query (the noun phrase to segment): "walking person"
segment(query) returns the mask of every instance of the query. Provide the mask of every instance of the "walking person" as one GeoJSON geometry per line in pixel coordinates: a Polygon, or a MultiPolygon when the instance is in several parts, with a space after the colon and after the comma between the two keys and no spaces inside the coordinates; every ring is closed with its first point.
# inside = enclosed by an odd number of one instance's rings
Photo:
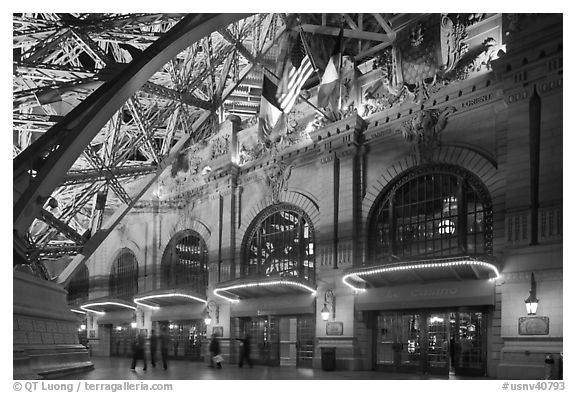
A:
{"type": "Polygon", "coordinates": [[[252,360],[250,358],[250,339],[249,334],[245,334],[244,338],[242,339],[240,338],[236,338],[236,340],[240,341],[241,349],[240,354],[240,358],[238,366],[242,368],[245,360],[251,369],[253,366],[252,360]]]}
{"type": "Polygon", "coordinates": [[[159,338],[160,344],[161,358],[164,370],[167,370],[168,364],[167,365],[167,360],[170,342],[170,338],[166,325],[163,325],[161,329],[161,333],[159,338]]]}
{"type": "Polygon", "coordinates": [[[147,363],[145,351],[146,338],[144,332],[139,332],[135,338],[133,344],[133,357],[132,361],[131,370],[135,370],[138,360],[142,359],[144,364],[143,370],[146,371],[147,369],[147,363]]]}
{"type": "Polygon", "coordinates": [[[220,354],[220,346],[216,334],[212,334],[211,339],[209,346],[209,351],[211,356],[210,359],[210,367],[215,368],[214,364],[216,364],[216,368],[222,368],[222,367],[221,363],[223,359],[221,355],[220,354]]]}
{"type": "Polygon", "coordinates": [[[150,345],[150,355],[152,367],[156,368],[155,367],[156,361],[156,354],[158,343],[158,337],[156,334],[154,329],[151,330],[150,345]]]}

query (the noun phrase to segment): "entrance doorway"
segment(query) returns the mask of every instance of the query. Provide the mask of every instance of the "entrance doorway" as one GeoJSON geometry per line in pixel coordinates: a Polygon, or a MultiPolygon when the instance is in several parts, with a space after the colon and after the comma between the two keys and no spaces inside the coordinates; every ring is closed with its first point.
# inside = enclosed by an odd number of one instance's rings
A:
{"type": "Polygon", "coordinates": [[[312,368],[315,332],[314,317],[310,315],[297,315],[295,316],[265,316],[240,319],[240,338],[246,333],[250,335],[251,341],[251,358],[255,364],[274,366],[303,367],[312,368]]]}
{"type": "Polygon", "coordinates": [[[132,345],[134,338],[136,335],[136,330],[132,328],[128,322],[124,324],[114,325],[105,325],[110,332],[110,356],[119,357],[131,357],[133,352],[132,345]]]}
{"type": "Polygon", "coordinates": [[[155,330],[156,334],[160,334],[162,326],[166,326],[170,336],[170,346],[168,352],[169,359],[184,359],[194,361],[203,361],[202,346],[202,341],[207,339],[206,331],[206,327],[203,320],[197,319],[193,320],[185,320],[163,321],[155,322],[153,326],[155,330]]]}
{"type": "Polygon", "coordinates": [[[379,312],[377,316],[375,335],[377,346],[375,357],[376,369],[386,371],[447,375],[452,372],[457,375],[480,376],[485,375],[487,343],[486,345],[487,312],[480,310],[463,311],[459,310],[417,310],[415,311],[379,312]]]}

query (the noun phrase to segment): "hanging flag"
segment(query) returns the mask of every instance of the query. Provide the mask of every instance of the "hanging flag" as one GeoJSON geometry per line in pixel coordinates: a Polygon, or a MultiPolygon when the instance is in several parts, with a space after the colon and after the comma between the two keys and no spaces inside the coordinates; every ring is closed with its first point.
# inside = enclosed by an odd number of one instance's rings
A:
{"type": "Polygon", "coordinates": [[[333,108],[336,109],[337,105],[334,101],[334,91],[339,83],[341,60],[341,49],[343,30],[341,27],[341,29],[332,54],[322,77],[318,92],[317,102],[319,107],[327,107],[329,103],[332,103],[333,108]]]}
{"type": "Polygon", "coordinates": [[[264,73],[263,78],[263,85],[260,105],[259,124],[259,129],[262,137],[268,139],[283,112],[281,110],[276,98],[277,88],[276,84],[264,73]]]}
{"type": "Polygon", "coordinates": [[[277,97],[280,109],[285,113],[289,113],[299,95],[301,88],[311,75],[313,71],[312,63],[308,55],[305,51],[300,35],[298,37],[293,44],[291,49],[290,58],[285,65],[283,75],[278,88],[277,97]]]}
{"type": "Polygon", "coordinates": [[[352,69],[346,71],[342,70],[342,80],[344,87],[346,91],[343,94],[343,109],[354,105],[356,109],[359,109],[362,101],[362,92],[360,83],[359,79],[362,75],[361,71],[352,62],[352,69]]]}

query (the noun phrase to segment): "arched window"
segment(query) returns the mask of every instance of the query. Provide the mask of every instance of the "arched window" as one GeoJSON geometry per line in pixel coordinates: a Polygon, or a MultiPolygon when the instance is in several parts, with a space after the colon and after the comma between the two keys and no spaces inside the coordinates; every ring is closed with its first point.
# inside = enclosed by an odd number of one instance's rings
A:
{"type": "Polygon", "coordinates": [[[208,282],[208,250],[205,242],[199,234],[192,230],[186,230],[176,234],[170,241],[164,253],[162,261],[162,283],[165,288],[184,288],[192,290],[200,294],[205,293],[208,282]]]}
{"type": "Polygon", "coordinates": [[[82,264],[78,271],[74,275],[69,284],[67,290],[67,303],[80,303],[88,300],[89,294],[89,274],[88,269],[85,264],[82,264]]]}
{"type": "Polygon", "coordinates": [[[492,208],[488,192],[478,178],[462,168],[449,165],[432,165],[414,169],[401,177],[383,192],[372,210],[368,231],[368,255],[369,263],[393,262],[398,260],[426,258],[439,258],[462,255],[484,255],[492,253],[492,208]]]}
{"type": "Polygon", "coordinates": [[[132,251],[126,248],[121,251],[113,264],[109,282],[110,296],[120,299],[131,301],[138,291],[138,264],[135,256],[132,251]]]}
{"type": "Polygon", "coordinates": [[[314,232],[310,219],[302,209],[286,204],[280,204],[271,207],[260,213],[248,228],[243,247],[242,276],[257,275],[263,275],[268,276],[276,274],[282,276],[294,276],[314,282],[315,264],[315,255],[314,232]]]}

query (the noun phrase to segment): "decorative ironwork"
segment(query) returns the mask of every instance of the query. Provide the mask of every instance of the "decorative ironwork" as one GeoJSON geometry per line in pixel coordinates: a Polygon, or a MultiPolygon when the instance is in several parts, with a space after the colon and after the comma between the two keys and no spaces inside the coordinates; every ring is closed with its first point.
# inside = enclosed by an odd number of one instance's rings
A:
{"type": "Polygon", "coordinates": [[[418,167],[403,174],[383,192],[371,212],[369,222],[370,230],[369,249],[371,261],[381,263],[383,258],[388,258],[389,262],[394,262],[392,258],[408,259],[421,256],[440,257],[463,255],[492,254],[492,206],[488,190],[476,176],[462,168],[446,164],[432,164],[418,167]]]}
{"type": "Polygon", "coordinates": [[[125,247],[120,253],[113,264],[109,280],[109,287],[110,297],[131,301],[138,291],[138,264],[135,256],[132,251],[125,247]]]}
{"type": "Polygon", "coordinates": [[[295,276],[314,283],[315,277],[315,244],[314,231],[311,220],[301,208],[285,203],[280,203],[272,206],[262,211],[254,220],[248,228],[243,244],[242,276],[249,276],[255,275],[288,277],[295,276]]]}
{"type": "Polygon", "coordinates": [[[208,283],[208,250],[205,242],[201,236],[196,232],[192,230],[186,230],[176,234],[170,241],[164,253],[162,260],[162,283],[165,288],[172,288],[185,287],[199,294],[204,294],[208,283]]]}

